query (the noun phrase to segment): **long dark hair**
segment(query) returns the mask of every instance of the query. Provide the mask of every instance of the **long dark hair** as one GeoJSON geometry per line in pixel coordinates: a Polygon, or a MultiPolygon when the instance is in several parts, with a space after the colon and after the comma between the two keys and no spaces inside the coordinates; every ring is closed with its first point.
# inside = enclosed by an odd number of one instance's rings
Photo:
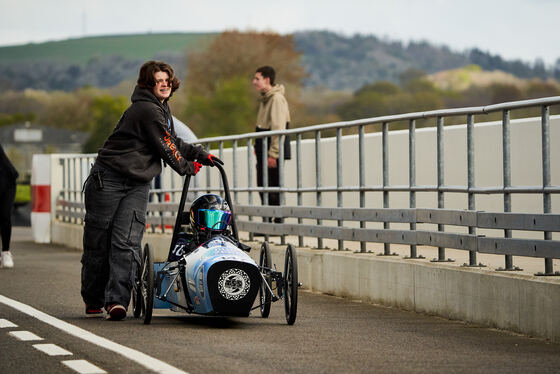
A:
{"type": "Polygon", "coordinates": [[[144,63],[140,69],[138,78],[137,83],[140,88],[145,88],[152,89],[155,87],[155,83],[154,74],[158,72],[166,72],[169,76],[169,80],[171,84],[171,92],[170,96],[179,88],[180,84],[180,80],[175,76],[173,68],[168,64],[164,62],[151,60],[144,63]]]}

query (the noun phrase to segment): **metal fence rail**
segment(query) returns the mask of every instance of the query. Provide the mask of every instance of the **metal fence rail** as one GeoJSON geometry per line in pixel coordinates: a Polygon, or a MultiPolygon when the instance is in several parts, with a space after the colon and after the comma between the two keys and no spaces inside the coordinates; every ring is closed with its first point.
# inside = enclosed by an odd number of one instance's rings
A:
{"type": "MultiPolygon", "coordinates": [[[[304,194],[314,194],[317,209],[323,207],[324,193],[336,193],[336,212],[329,206],[330,212],[335,215],[336,227],[323,227],[323,220],[330,220],[320,210],[314,211],[315,216],[305,218],[297,214],[299,245],[305,236],[317,237],[317,247],[322,248],[322,239],[336,234],[335,228],[339,228],[338,249],[343,250],[345,240],[361,241],[361,251],[365,251],[365,244],[372,239],[371,235],[347,234],[352,230],[366,230],[366,222],[376,221],[371,215],[409,214],[403,209],[391,210],[389,197],[393,193],[408,193],[408,205],[416,219],[408,218],[409,230],[391,230],[391,223],[404,221],[382,220],[383,228],[377,235],[383,235],[384,254],[390,255],[390,243],[402,243],[410,245],[410,258],[419,258],[416,245],[432,245],[438,247],[438,261],[446,261],[445,248],[457,248],[456,243],[464,242],[459,248],[469,250],[469,266],[478,266],[476,253],[480,252],[504,254],[505,270],[516,270],[512,256],[524,253],[533,246],[533,252],[544,256],[545,274],[554,275],[552,258],[557,258],[553,251],[539,248],[553,248],[559,244],[551,237],[558,230],[545,215],[552,213],[552,195],[560,193],[560,186],[551,185],[551,163],[550,106],[560,104],[560,96],[529,100],[477,107],[420,112],[317,125],[281,131],[262,132],[202,139],[198,141],[208,148],[217,150],[219,158],[223,156],[225,146],[231,145],[233,161],[231,165],[233,199],[237,203],[243,193],[249,206],[261,203],[254,193],[262,193],[265,205],[271,192],[280,192],[281,206],[286,204],[286,194],[295,194],[298,206],[302,204],[304,194]],[[538,154],[541,159],[542,185],[513,185],[511,171],[511,110],[533,107],[541,110],[541,148],[538,154]],[[475,179],[475,116],[501,112],[501,139],[502,159],[502,185],[477,186],[475,179]],[[265,176],[263,188],[255,186],[253,171],[254,165],[253,144],[258,137],[263,139],[265,150],[268,136],[279,136],[281,145],[286,136],[290,136],[295,147],[296,181],[294,185],[286,186],[284,165],[280,162],[280,187],[267,187],[266,167],[262,170],[265,176]],[[532,218],[539,222],[545,220],[549,224],[539,226],[543,236],[535,250],[535,239],[512,239],[512,230],[534,230],[532,220],[521,214],[493,217],[500,220],[509,217],[507,223],[499,227],[484,223],[484,214],[476,211],[476,198],[480,195],[503,195],[503,212],[490,214],[509,214],[512,210],[512,197],[516,194],[530,194],[542,198],[542,216],[532,218]],[[447,117],[465,116],[466,122],[466,152],[467,166],[466,185],[446,185],[444,169],[444,124],[447,117]],[[431,119],[436,127],[437,167],[437,185],[417,185],[416,120],[431,119]],[[389,177],[389,139],[391,126],[408,121],[408,185],[391,185],[389,177]],[[366,159],[364,141],[366,130],[380,131],[382,138],[382,185],[366,185],[365,176],[366,159]],[[359,181],[357,185],[346,184],[342,177],[343,166],[341,141],[342,131],[350,129],[357,134],[358,163],[353,166],[358,169],[359,181]],[[431,192],[437,195],[437,209],[430,212],[437,217],[448,217],[451,221],[444,219],[436,220],[437,230],[427,236],[416,229],[418,215],[425,211],[415,209],[419,192],[431,192]],[[321,147],[325,133],[335,131],[336,172],[336,184],[325,186],[322,173],[321,147]],[[302,185],[304,160],[301,151],[304,136],[314,141],[314,185],[302,185]],[[459,215],[445,210],[445,196],[451,193],[465,194],[467,199],[467,211],[459,215]],[[366,192],[382,192],[383,209],[367,209],[366,192]],[[503,230],[503,237],[493,239],[477,236],[477,229],[490,228],[503,230]],[[468,228],[468,234],[444,232],[461,216],[468,223],[459,225],[468,228]],[[344,197],[348,194],[359,194],[359,209],[344,208],[344,197]],[[359,215],[360,228],[344,228],[345,221],[352,221],[349,211],[359,215]],[[316,221],[313,231],[302,230],[303,220],[310,218],[316,221]],[[240,168],[246,166],[247,180],[245,185],[240,179],[240,168]],[[239,160],[238,149],[246,146],[246,160],[239,160]],[[476,221],[472,219],[470,214],[476,215],[476,221]]],[[[80,201],[79,184],[72,181],[83,177],[83,171],[77,171],[77,167],[83,164],[87,166],[92,155],[70,156],[65,161],[64,191],[60,196],[66,201],[80,201]]],[[[180,182],[171,185],[152,190],[153,197],[172,194],[170,201],[177,201],[176,194],[180,192],[180,182]]],[[[221,191],[221,186],[212,183],[209,173],[206,173],[205,186],[196,185],[190,190],[200,192],[221,191]]],[[[275,211],[264,211],[247,215],[250,227],[240,225],[240,230],[256,227],[255,216],[271,217],[275,211]]],[[[149,216],[149,220],[160,222],[165,212],[158,211],[149,216]]],[[[287,230],[282,235],[294,234],[288,224],[278,225],[275,230],[287,230]]],[[[69,213],[79,208],[67,206],[63,209],[69,213]]],[[[281,160],[283,157],[283,147],[279,148],[281,160]]]]}

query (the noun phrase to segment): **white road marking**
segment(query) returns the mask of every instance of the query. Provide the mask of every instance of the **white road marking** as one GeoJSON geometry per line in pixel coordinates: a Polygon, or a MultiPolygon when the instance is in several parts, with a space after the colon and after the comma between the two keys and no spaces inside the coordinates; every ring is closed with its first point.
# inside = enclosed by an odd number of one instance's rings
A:
{"type": "Polygon", "coordinates": [[[17,325],[5,319],[0,319],[0,328],[7,328],[18,327],[17,325]]]}
{"type": "Polygon", "coordinates": [[[148,369],[158,373],[167,374],[187,374],[186,372],[136,350],[119,344],[94,334],[88,331],[58,319],[27,305],[4,296],[0,294],[0,302],[21,312],[61,330],[71,335],[119,354],[139,364],[148,369]]]}
{"type": "Polygon", "coordinates": [[[20,340],[25,341],[44,340],[44,339],[28,331],[12,331],[8,334],[12,335],[20,340]]]}
{"type": "Polygon", "coordinates": [[[62,361],[62,363],[77,372],[81,374],[103,374],[107,372],[94,365],[85,360],[68,360],[66,361],[62,361]]]}
{"type": "Polygon", "coordinates": [[[70,352],[54,344],[36,344],[32,346],[40,351],[44,352],[50,356],[67,355],[74,355],[70,352]]]}

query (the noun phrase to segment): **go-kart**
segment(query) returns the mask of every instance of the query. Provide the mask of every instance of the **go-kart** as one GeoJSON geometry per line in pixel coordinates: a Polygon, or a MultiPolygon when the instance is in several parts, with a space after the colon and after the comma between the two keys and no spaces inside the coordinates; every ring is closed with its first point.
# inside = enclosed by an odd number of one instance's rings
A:
{"type": "Polygon", "coordinates": [[[151,324],[153,309],[169,309],[174,311],[213,316],[235,316],[248,317],[253,309],[259,309],[262,318],[268,318],[272,302],[284,299],[286,321],[290,326],[295,323],[297,311],[298,286],[297,258],[295,248],[288,244],[285,254],[284,273],[278,272],[273,268],[269,244],[265,242],[261,245],[259,265],[247,253],[252,248],[240,242],[237,230],[226,174],[222,166],[216,163],[216,167],[220,172],[226,200],[231,212],[230,221],[225,230],[210,237],[191,251],[186,250],[185,242],[192,238],[192,233],[188,233],[190,216],[184,209],[190,181],[190,175],[185,178],[167,261],[163,262],[154,262],[154,249],[148,242],[144,245],[141,257],[141,265],[138,269],[132,291],[132,306],[134,317],[142,317],[144,324],[151,324]],[[258,305],[255,306],[257,292],[259,296],[258,305]]]}

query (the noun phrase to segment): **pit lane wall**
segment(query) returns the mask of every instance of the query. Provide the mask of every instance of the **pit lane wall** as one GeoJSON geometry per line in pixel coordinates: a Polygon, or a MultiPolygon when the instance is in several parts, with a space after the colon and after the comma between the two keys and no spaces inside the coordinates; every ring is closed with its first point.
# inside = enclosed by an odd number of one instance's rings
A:
{"type": "MultiPolygon", "coordinates": [[[[397,257],[382,257],[372,254],[304,248],[297,248],[299,280],[307,290],[409,310],[516,332],[560,342],[560,279],[556,277],[543,277],[473,268],[463,268],[421,260],[407,260],[397,257]]],[[[58,222],[52,224],[52,238],[54,242],[81,249],[83,229],[80,225],[58,222]]],[[[171,235],[146,233],[143,240],[155,246],[156,261],[165,261],[168,252],[171,235]]],[[[285,245],[271,245],[272,258],[278,269],[283,271],[285,245]]],[[[261,242],[246,242],[253,247],[249,255],[258,262],[261,242]]]]}

